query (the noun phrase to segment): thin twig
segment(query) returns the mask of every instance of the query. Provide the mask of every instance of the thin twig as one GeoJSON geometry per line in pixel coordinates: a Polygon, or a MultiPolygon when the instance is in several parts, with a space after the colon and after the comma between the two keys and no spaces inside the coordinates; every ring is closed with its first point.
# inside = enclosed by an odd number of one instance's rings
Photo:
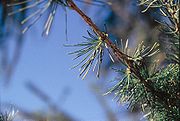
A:
{"type": "Polygon", "coordinates": [[[178,106],[177,102],[176,104],[176,99],[180,99],[178,97],[172,98],[171,99],[170,94],[162,91],[156,91],[152,85],[152,81],[150,80],[147,81],[147,80],[143,78],[139,71],[139,70],[141,67],[127,55],[120,51],[120,50],[116,45],[112,43],[108,37],[109,36],[106,36],[88,16],[80,9],[77,6],[73,1],[74,0],[67,0],[67,2],[70,8],[78,13],[82,18],[94,31],[100,38],[101,36],[101,40],[105,42],[109,48],[111,48],[114,54],[117,58],[120,62],[121,61],[125,62],[128,67],[131,71],[144,85],[147,89],[149,91],[157,97],[159,101],[160,101],[164,104],[165,104],[168,109],[169,105],[174,105],[178,106]],[[169,99],[169,101],[166,100],[169,99]]]}

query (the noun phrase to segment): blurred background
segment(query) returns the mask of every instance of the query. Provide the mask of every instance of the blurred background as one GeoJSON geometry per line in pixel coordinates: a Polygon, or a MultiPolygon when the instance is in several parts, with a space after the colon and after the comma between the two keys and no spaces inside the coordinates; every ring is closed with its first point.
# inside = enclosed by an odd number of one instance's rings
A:
{"type": "MultiPolygon", "coordinates": [[[[95,73],[91,72],[83,81],[79,76],[78,68],[71,70],[70,68],[78,62],[73,60],[71,56],[67,53],[73,51],[77,48],[64,47],[65,44],[76,44],[81,42],[85,39],[81,36],[87,36],[87,30],[91,30],[82,19],[75,12],[70,9],[59,6],[56,13],[49,36],[42,37],[43,26],[47,16],[46,12],[29,30],[24,34],[21,33],[26,26],[19,23],[28,16],[32,10],[22,12],[8,16],[8,13],[15,9],[11,7],[7,7],[8,2],[14,2],[9,0],[1,0],[0,3],[0,113],[8,112],[13,110],[16,114],[15,121],[20,121],[24,120],[29,121],[88,121],[135,121],[144,120],[138,107],[132,111],[128,108],[127,104],[120,104],[115,100],[113,100],[113,95],[103,96],[114,83],[110,82],[120,76],[110,68],[114,67],[118,68],[122,66],[120,63],[112,63],[108,56],[105,55],[101,72],[100,79],[95,78],[95,73]]],[[[159,32],[157,29],[158,25],[153,18],[160,19],[156,13],[156,9],[142,13],[143,7],[138,5],[137,0],[112,0],[100,2],[89,0],[74,0],[81,9],[99,26],[101,30],[107,32],[112,40],[120,41],[121,40],[125,43],[128,38],[129,42],[129,46],[132,52],[137,44],[143,41],[148,44],[157,41],[159,32]]],[[[160,53],[160,61],[164,59],[164,54],[160,53]]],[[[17,7],[22,8],[28,4],[23,4],[17,7]]]]}

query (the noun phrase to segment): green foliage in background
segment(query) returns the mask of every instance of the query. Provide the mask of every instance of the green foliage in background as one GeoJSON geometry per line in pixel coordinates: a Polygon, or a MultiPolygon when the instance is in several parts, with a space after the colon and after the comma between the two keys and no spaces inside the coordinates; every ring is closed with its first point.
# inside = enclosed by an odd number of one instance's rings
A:
{"type": "Polygon", "coordinates": [[[134,106],[138,105],[145,114],[144,117],[150,120],[157,121],[176,121],[180,120],[180,109],[179,111],[180,103],[180,91],[179,58],[179,31],[180,27],[179,20],[179,5],[180,5],[178,0],[140,0],[140,5],[144,7],[144,10],[141,12],[145,12],[152,9],[158,9],[159,17],[163,17],[162,21],[157,21],[161,26],[161,30],[166,36],[165,40],[169,47],[164,49],[169,49],[166,51],[166,56],[167,64],[163,65],[164,66],[157,65],[157,60],[152,59],[145,57],[152,54],[148,53],[143,56],[142,51],[147,51],[147,47],[145,47],[140,44],[140,47],[134,52],[139,55],[132,59],[138,60],[141,59],[148,65],[140,65],[144,67],[139,70],[143,77],[147,82],[147,83],[153,87],[153,90],[149,90],[142,84],[140,80],[131,73],[128,68],[124,70],[115,69],[124,76],[118,80],[116,85],[110,89],[107,93],[115,93],[118,102],[129,102],[129,107],[133,108],[134,106]],[[154,93],[158,93],[162,91],[161,99],[157,98],[154,93]]]}

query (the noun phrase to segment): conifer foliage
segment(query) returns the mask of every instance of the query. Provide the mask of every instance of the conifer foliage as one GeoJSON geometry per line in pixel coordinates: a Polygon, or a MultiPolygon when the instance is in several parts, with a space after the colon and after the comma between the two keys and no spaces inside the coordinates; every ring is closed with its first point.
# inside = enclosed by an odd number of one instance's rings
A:
{"type": "MultiPolygon", "coordinates": [[[[122,69],[120,68],[114,69],[117,73],[122,75],[121,78],[116,78],[116,84],[107,91],[104,95],[110,94],[114,94],[118,102],[125,103],[129,103],[129,108],[133,109],[135,105],[139,106],[144,114],[144,118],[150,120],[160,121],[164,120],[171,121],[176,121],[180,120],[180,96],[179,53],[179,33],[180,29],[179,16],[179,0],[141,0],[137,1],[142,8],[144,8],[142,12],[146,12],[152,9],[157,9],[159,17],[163,18],[162,21],[157,21],[161,26],[161,31],[167,36],[166,41],[169,45],[169,51],[166,51],[166,64],[162,65],[158,65],[158,60],[153,59],[156,54],[160,52],[161,42],[155,42],[153,45],[145,46],[143,41],[138,45],[133,53],[128,53],[129,48],[128,45],[128,39],[125,44],[121,43],[119,44],[115,43],[109,38],[108,33],[101,31],[97,26],[76,4],[76,0],[15,0],[14,1],[10,1],[6,4],[6,8],[12,10],[7,14],[11,16],[27,11],[30,11],[30,14],[21,20],[21,24],[26,24],[26,26],[22,32],[25,32],[33,25],[39,20],[44,13],[48,13],[48,16],[44,23],[43,34],[48,35],[56,13],[56,9],[59,7],[68,8],[75,11],[89,26],[92,30],[92,32],[88,31],[88,37],[84,37],[85,41],[81,43],[73,45],[65,45],[81,48],[73,52],[69,53],[75,55],[75,59],[81,59],[79,63],[72,68],[80,66],[80,76],[84,79],[90,70],[96,71],[97,78],[100,76],[100,69],[103,62],[103,57],[105,49],[109,54],[109,58],[114,62],[121,63],[126,67],[122,69]]],[[[107,2],[103,2],[99,0],[92,0],[92,4],[102,4],[111,5],[107,2]]]]}

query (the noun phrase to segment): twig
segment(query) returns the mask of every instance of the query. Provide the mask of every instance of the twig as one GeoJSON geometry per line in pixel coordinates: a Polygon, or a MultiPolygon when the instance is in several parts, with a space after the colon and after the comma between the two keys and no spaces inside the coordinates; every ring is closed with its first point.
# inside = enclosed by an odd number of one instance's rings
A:
{"type": "Polygon", "coordinates": [[[112,49],[113,52],[119,61],[124,61],[133,74],[140,80],[140,82],[144,84],[145,88],[147,88],[148,91],[155,95],[158,99],[160,101],[164,104],[165,104],[168,109],[169,105],[174,105],[178,106],[178,103],[177,105],[176,100],[180,99],[180,98],[177,97],[173,98],[170,97],[170,94],[166,93],[167,92],[159,91],[155,90],[153,86],[152,87],[152,82],[153,81],[149,80],[148,81],[142,77],[139,71],[140,67],[141,69],[142,67],[138,65],[135,61],[131,59],[131,57],[127,55],[120,51],[118,47],[110,41],[110,40],[97,26],[82,10],[77,7],[77,5],[72,1],[74,0],[67,0],[67,2],[70,8],[78,13],[82,18],[96,33],[100,38],[101,36],[101,40],[105,42],[108,47],[112,49]],[[168,100],[169,98],[169,102],[168,100]]]}

